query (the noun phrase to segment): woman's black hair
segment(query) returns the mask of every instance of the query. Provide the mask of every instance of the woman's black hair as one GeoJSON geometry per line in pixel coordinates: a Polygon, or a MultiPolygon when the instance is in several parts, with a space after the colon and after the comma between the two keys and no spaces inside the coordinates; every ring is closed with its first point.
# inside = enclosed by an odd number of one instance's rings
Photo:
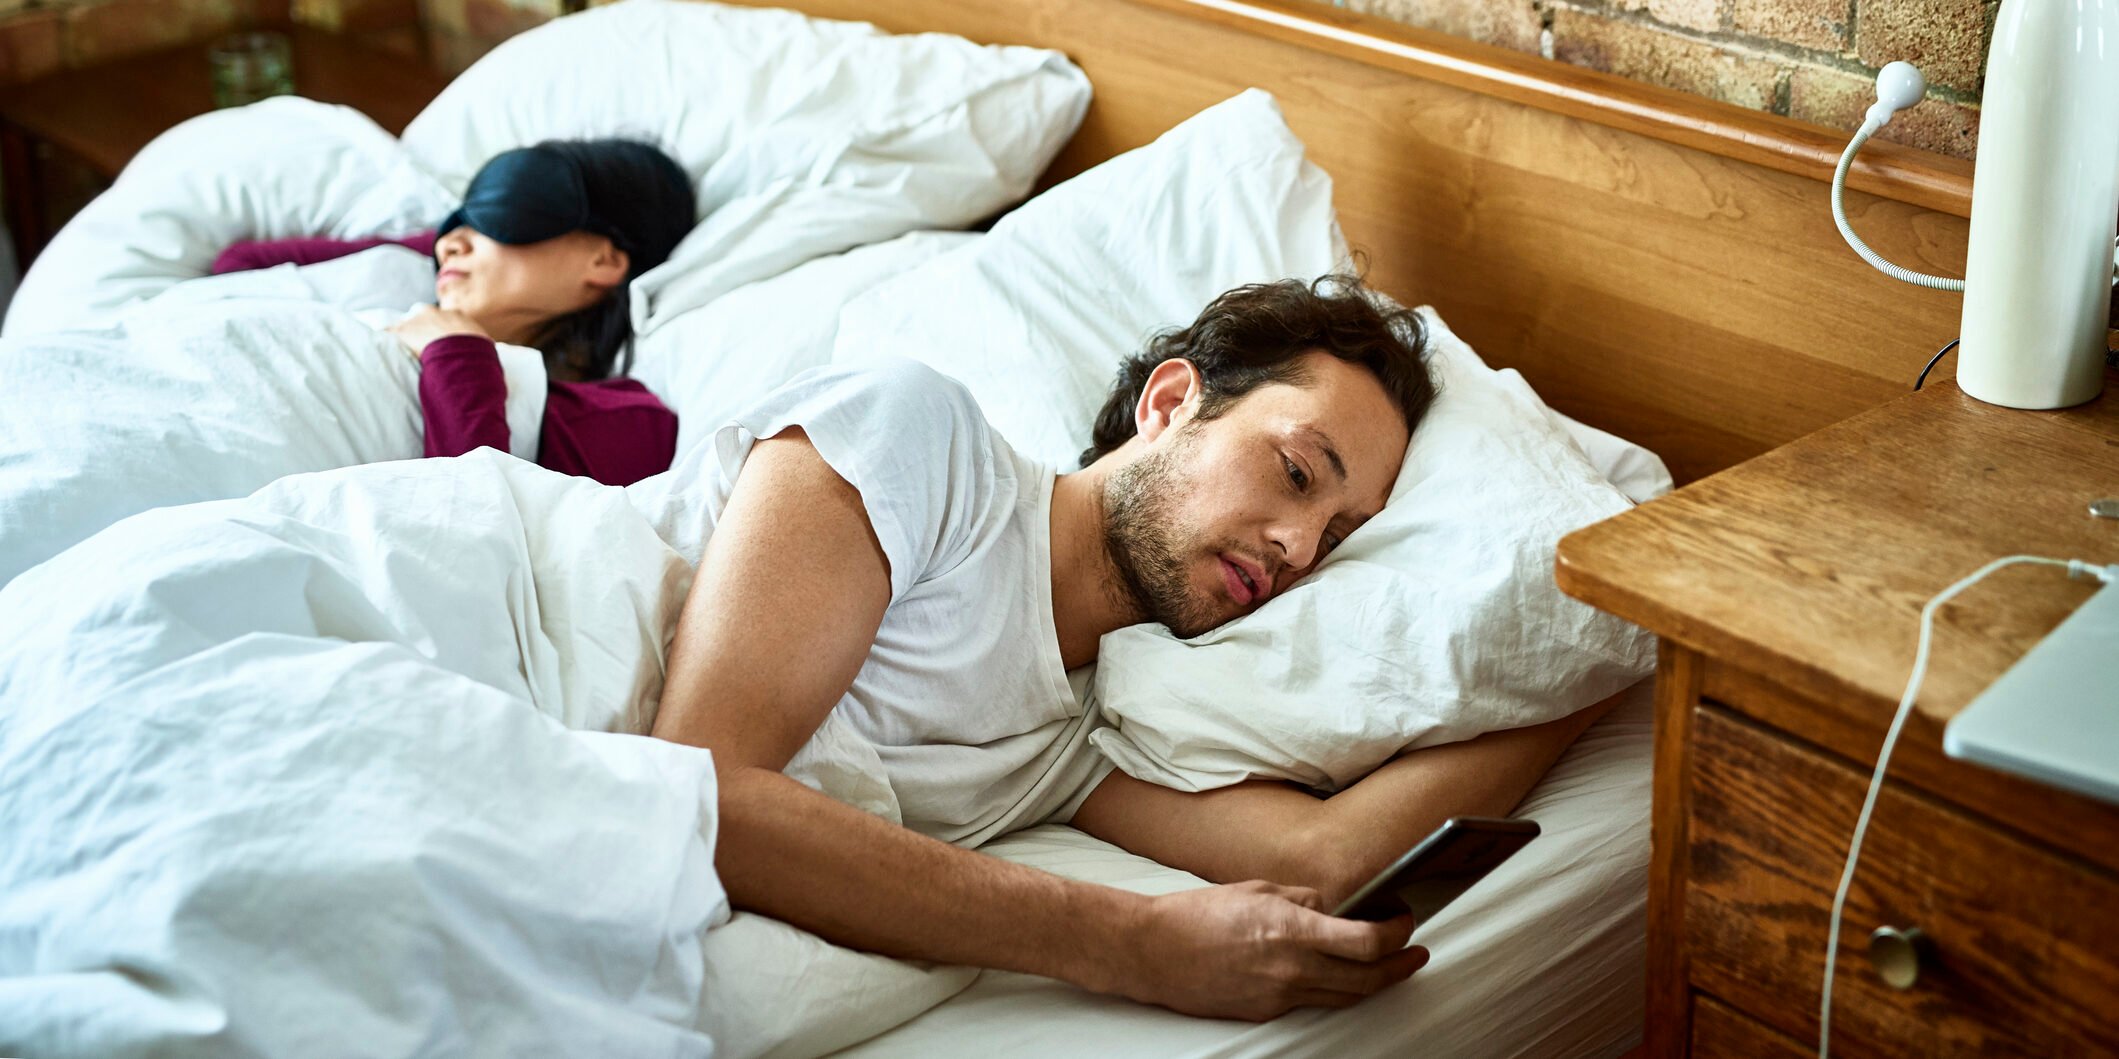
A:
{"type": "Polygon", "coordinates": [[[630,371],[633,348],[629,283],[620,283],[591,306],[550,320],[534,334],[531,345],[545,354],[547,369],[557,377],[578,381],[623,376],[630,371]]]}
{"type": "Polygon", "coordinates": [[[546,354],[547,369],[587,381],[630,371],[634,335],[631,326],[630,281],[664,261],[694,223],[696,204],[692,184],[680,165],[662,150],[648,143],[627,139],[550,140],[540,146],[569,156],[581,171],[590,211],[612,235],[613,243],[630,257],[627,277],[592,306],[549,320],[535,335],[531,344],[546,354]]]}

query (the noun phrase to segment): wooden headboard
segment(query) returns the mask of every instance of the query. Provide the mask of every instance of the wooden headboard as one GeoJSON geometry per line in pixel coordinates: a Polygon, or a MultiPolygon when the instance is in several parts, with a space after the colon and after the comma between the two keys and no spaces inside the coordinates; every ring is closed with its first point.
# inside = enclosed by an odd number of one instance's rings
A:
{"type": "MultiPolygon", "coordinates": [[[[1368,255],[1371,282],[1405,302],[1430,304],[1493,365],[1516,367],[1555,408],[1657,450],[1682,482],[1716,471],[1898,395],[1958,326],[1959,296],[1906,286],[1870,270],[1840,241],[1828,211],[1828,183],[1843,133],[1299,0],[742,0],[875,23],[893,32],[944,31],[984,42],[1037,45],[1064,51],[1089,74],[1096,96],[1082,129],[1054,165],[1048,184],[1147,141],[1201,109],[1252,85],[1272,91],[1313,160],[1334,178],[1335,202],[1348,241],[1368,255]]],[[[1879,142],[1865,148],[1848,203],[1857,230],[1887,257],[1919,270],[1961,275],[1969,213],[1970,163],[1879,142]]]]}

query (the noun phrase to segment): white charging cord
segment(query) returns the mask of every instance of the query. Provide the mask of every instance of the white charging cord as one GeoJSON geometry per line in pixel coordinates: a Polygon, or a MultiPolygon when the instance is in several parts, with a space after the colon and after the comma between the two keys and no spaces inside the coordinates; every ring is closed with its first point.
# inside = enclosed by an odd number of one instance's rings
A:
{"type": "Polygon", "coordinates": [[[2017,555],[1994,560],[1935,595],[1921,610],[1918,642],[1912,672],[1880,751],[1865,798],[1851,837],[1850,847],[1831,911],[1820,1014],[1819,1059],[1828,1059],[1834,975],[1845,902],[1857,867],[1860,851],[1890,758],[1917,695],[1927,667],[1932,639],[1933,617],[1943,604],[1994,572],[2007,566],[2027,563],[2065,567],[2073,579],[2094,579],[2107,584],[2119,579],[2119,564],[2103,566],[2079,560],[2063,560],[2037,556],[2017,555]]]}
{"type": "Polygon", "coordinates": [[[1885,125],[1896,111],[1915,105],[1921,99],[1925,89],[1924,78],[1913,64],[1900,61],[1887,64],[1878,74],[1878,101],[1868,111],[1864,121],[1841,156],[1831,184],[1830,201],[1834,221],[1842,237],[1867,263],[1898,280],[1927,288],[1948,291],[1963,291],[1964,280],[1918,273],[1893,264],[1871,249],[1853,230],[1844,210],[1845,185],[1856,154],[1871,136],[1885,125]]]}

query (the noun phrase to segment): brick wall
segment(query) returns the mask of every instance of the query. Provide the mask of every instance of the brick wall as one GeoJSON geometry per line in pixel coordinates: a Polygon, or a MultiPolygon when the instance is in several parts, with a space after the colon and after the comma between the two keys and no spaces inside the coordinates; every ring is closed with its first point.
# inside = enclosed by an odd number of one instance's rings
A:
{"type": "MultiPolygon", "coordinates": [[[[1872,100],[1874,72],[1889,60],[1905,58],[1920,64],[1930,84],[1927,100],[1896,117],[1880,136],[1963,158],[1974,154],[1985,51],[1998,0],[1331,0],[1341,6],[1836,128],[1853,129],[1872,100]]],[[[458,72],[501,40],[584,4],[584,0],[0,0],[0,83],[9,83],[146,49],[215,36],[243,26],[300,22],[352,32],[408,53],[423,50],[441,70],[458,72]]]]}
{"type": "MultiPolygon", "coordinates": [[[[1874,74],[1883,64],[1902,57],[1920,65],[1930,84],[1927,100],[1895,117],[1879,137],[1969,159],[1976,144],[1979,88],[1997,0],[1329,0],[1336,5],[1831,127],[1852,130],[1874,99],[1874,74]]],[[[500,40],[581,4],[583,0],[419,0],[430,51],[445,70],[459,70],[500,40]]]]}
{"type": "Polygon", "coordinates": [[[1878,136],[1950,155],[1972,158],[1976,142],[1984,60],[1999,0],[1333,0],[1337,5],[1448,33],[1839,129],[1853,130],[1874,98],[1874,74],[1886,63],[1901,58],[1919,65],[1930,86],[1924,102],[1898,114],[1878,136]]]}

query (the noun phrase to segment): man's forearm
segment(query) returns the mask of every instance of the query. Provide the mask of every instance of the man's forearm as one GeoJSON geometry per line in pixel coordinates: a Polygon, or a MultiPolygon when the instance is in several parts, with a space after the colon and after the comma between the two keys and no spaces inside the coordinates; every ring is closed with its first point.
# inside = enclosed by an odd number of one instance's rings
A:
{"type": "Polygon", "coordinates": [[[1099,992],[1119,989],[1128,923],[1147,899],[1112,888],[1080,883],[943,843],[830,799],[777,772],[736,767],[721,775],[717,868],[735,906],[776,917],[843,945],[897,957],[1020,971],[1061,978],[1099,992]]]}
{"type": "Polygon", "coordinates": [[[1312,884],[1336,904],[1452,816],[1504,816],[1510,813],[1601,709],[1593,707],[1579,715],[1537,726],[1489,733],[1472,740],[1423,749],[1402,756],[1327,800],[1299,843],[1323,875],[1312,884]]]}
{"type": "Polygon", "coordinates": [[[1609,707],[1609,700],[1560,720],[1406,753],[1331,798],[1319,799],[1286,783],[1254,781],[1206,792],[1180,792],[1150,785],[1115,772],[1080,807],[1075,825],[1129,850],[1220,883],[1257,878],[1316,889],[1333,905],[1451,816],[1508,814],[1574,739],[1609,707]]]}

